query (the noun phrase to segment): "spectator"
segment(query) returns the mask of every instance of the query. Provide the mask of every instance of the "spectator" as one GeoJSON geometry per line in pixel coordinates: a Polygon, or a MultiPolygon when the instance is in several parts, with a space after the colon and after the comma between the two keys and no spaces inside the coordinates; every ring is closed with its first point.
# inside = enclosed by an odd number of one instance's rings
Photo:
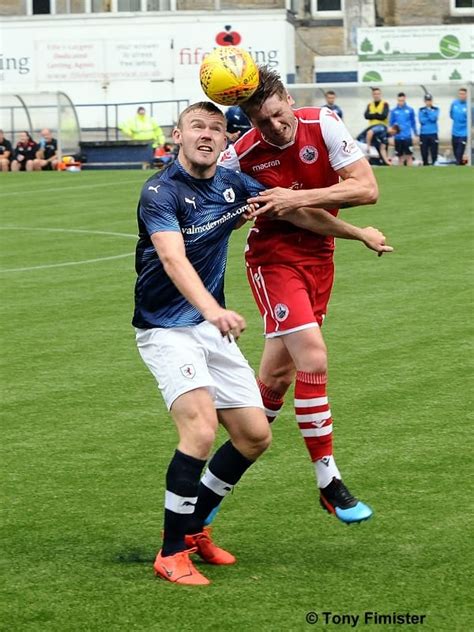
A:
{"type": "Polygon", "coordinates": [[[226,111],[225,115],[227,123],[226,134],[229,143],[233,143],[241,136],[249,130],[252,126],[248,118],[239,106],[232,106],[226,111]]]}
{"type": "Polygon", "coordinates": [[[154,167],[160,170],[172,163],[176,159],[178,148],[170,143],[166,143],[161,147],[156,148],[154,152],[153,163],[153,167],[154,167]]]}
{"type": "Polygon", "coordinates": [[[5,138],[3,130],[0,129],[0,171],[4,172],[8,172],[10,168],[10,161],[12,154],[12,146],[10,141],[5,138]]]}
{"type": "Polygon", "coordinates": [[[466,88],[460,88],[458,92],[458,98],[453,101],[450,108],[450,117],[453,121],[452,128],[452,147],[457,166],[458,165],[462,165],[467,141],[467,92],[466,88]]]}
{"type": "Polygon", "coordinates": [[[57,154],[57,140],[53,137],[51,132],[48,128],[44,128],[41,132],[41,138],[39,144],[39,148],[36,154],[36,158],[33,162],[33,170],[37,171],[44,170],[57,170],[59,160],[57,154]]]}
{"type": "Polygon", "coordinates": [[[33,166],[36,153],[39,149],[39,146],[33,139],[27,131],[24,131],[19,133],[19,140],[13,152],[13,159],[11,165],[11,171],[33,171],[33,166]]]}
{"type": "Polygon", "coordinates": [[[420,125],[420,148],[424,167],[429,165],[429,154],[431,154],[431,164],[436,164],[438,153],[438,120],[440,111],[438,107],[433,105],[433,96],[427,92],[424,97],[425,105],[419,109],[418,118],[420,125]]]}
{"type": "Polygon", "coordinates": [[[146,141],[151,141],[154,149],[165,144],[165,136],[161,128],[153,118],[146,114],[146,109],[141,105],[137,110],[136,115],[128,120],[120,126],[122,132],[133,140],[146,141]]]}
{"type": "Polygon", "coordinates": [[[369,122],[369,126],[380,124],[388,126],[389,120],[388,121],[389,113],[389,104],[385,101],[382,100],[382,94],[380,88],[372,88],[372,93],[373,101],[368,104],[364,116],[369,122]]]}
{"type": "Polygon", "coordinates": [[[343,112],[341,108],[335,103],[336,98],[336,94],[333,90],[329,90],[325,92],[325,97],[326,103],[322,106],[328,108],[333,111],[343,120],[343,112]]]}
{"type": "Polygon", "coordinates": [[[380,161],[387,166],[391,166],[391,160],[388,156],[388,152],[389,138],[399,133],[400,129],[396,124],[389,127],[381,124],[371,126],[362,131],[356,139],[359,143],[366,143],[366,152],[368,155],[369,162],[371,162],[370,155],[370,147],[372,143],[379,155],[379,162],[376,163],[380,165],[380,161]]]}
{"type": "Polygon", "coordinates": [[[406,104],[406,93],[400,92],[397,96],[397,106],[390,112],[390,126],[398,125],[400,129],[399,133],[395,137],[395,148],[399,166],[405,165],[412,166],[413,162],[412,141],[412,130],[416,138],[418,135],[414,109],[406,104]]]}

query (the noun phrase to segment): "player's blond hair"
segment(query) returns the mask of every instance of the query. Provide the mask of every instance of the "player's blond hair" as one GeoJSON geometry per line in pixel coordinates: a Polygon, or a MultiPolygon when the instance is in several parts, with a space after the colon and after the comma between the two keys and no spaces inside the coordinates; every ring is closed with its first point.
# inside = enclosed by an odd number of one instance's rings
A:
{"type": "Polygon", "coordinates": [[[259,84],[256,90],[249,99],[240,104],[242,110],[250,118],[252,112],[260,109],[265,101],[272,96],[277,95],[282,99],[286,99],[287,91],[279,74],[266,65],[262,65],[258,67],[259,69],[259,84]]]}
{"type": "Polygon", "coordinates": [[[202,101],[190,105],[182,111],[177,122],[176,126],[178,129],[182,129],[183,120],[188,114],[194,111],[202,111],[206,112],[210,114],[215,114],[220,115],[225,122],[225,117],[222,111],[213,103],[209,101],[202,101]]]}

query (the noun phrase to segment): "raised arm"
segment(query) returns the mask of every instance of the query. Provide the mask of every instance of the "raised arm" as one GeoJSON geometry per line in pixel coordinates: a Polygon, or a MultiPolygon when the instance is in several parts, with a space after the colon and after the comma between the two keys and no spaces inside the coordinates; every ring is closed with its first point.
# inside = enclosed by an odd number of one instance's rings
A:
{"type": "Polygon", "coordinates": [[[273,216],[276,220],[283,219],[300,227],[322,235],[331,236],[344,239],[361,241],[368,248],[381,254],[384,252],[392,252],[393,248],[386,244],[386,238],[378,229],[371,227],[360,228],[336,217],[323,209],[302,208],[288,213],[282,218],[277,214],[273,216]]]}
{"type": "Polygon", "coordinates": [[[335,208],[374,204],[378,198],[378,186],[371,167],[364,157],[336,171],[342,180],[333,186],[318,189],[300,190],[285,189],[278,187],[264,191],[257,197],[249,198],[247,202],[260,205],[254,216],[269,212],[286,213],[303,207],[320,208],[335,208]]]}
{"type": "Polygon", "coordinates": [[[222,308],[212,295],[205,287],[196,271],[190,262],[186,255],[184,242],[181,234],[173,231],[153,232],[151,239],[167,275],[180,292],[203,316],[209,322],[216,326],[223,336],[232,333],[237,339],[246,326],[244,318],[235,312],[222,308]]]}

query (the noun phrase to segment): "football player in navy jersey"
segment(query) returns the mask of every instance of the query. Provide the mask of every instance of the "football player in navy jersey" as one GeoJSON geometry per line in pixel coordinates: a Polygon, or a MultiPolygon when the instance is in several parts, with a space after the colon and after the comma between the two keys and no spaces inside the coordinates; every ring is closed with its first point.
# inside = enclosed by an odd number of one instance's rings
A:
{"type": "MultiPolygon", "coordinates": [[[[178,158],[171,166],[150,178],[144,185],[137,211],[139,232],[136,256],[135,310],[133,318],[140,355],[156,379],[177,429],[179,443],[167,470],[163,545],[155,560],[155,573],[166,580],[181,584],[208,584],[209,580],[195,568],[189,556],[195,552],[208,563],[220,565],[233,564],[236,557],[213,544],[209,529],[204,526],[207,517],[233,488],[245,472],[270,444],[271,434],[254,374],[235,342],[245,327],[244,317],[226,307],[223,291],[228,242],[231,232],[243,222],[249,209],[246,199],[257,194],[265,188],[250,177],[216,165],[218,155],[225,148],[225,117],[213,103],[201,102],[190,106],[182,113],[172,136],[179,149],[178,158]],[[231,438],[215,452],[201,477],[215,439],[218,423],[225,427],[231,438]]],[[[383,236],[374,229],[357,229],[316,208],[314,224],[316,230],[340,232],[345,237],[364,241],[383,242],[383,236]]]]}
{"type": "Polygon", "coordinates": [[[154,563],[155,575],[179,584],[208,584],[209,580],[194,567],[189,555],[195,552],[210,564],[234,564],[235,557],[214,544],[204,525],[205,518],[224,496],[229,493],[247,469],[270,444],[271,436],[254,374],[235,342],[245,327],[245,320],[240,314],[226,308],[223,290],[228,240],[233,229],[240,223],[247,208],[246,199],[252,191],[256,193],[263,188],[250,178],[216,167],[217,157],[226,144],[224,115],[214,104],[202,102],[188,107],[181,115],[172,137],[180,147],[177,162],[145,183],[138,208],[139,239],[136,254],[137,278],[133,321],[139,352],[158,383],[179,435],[179,443],[167,470],[163,545],[154,563]],[[219,448],[210,461],[200,483],[202,472],[214,442],[219,421],[227,430],[231,438],[219,448]]]}

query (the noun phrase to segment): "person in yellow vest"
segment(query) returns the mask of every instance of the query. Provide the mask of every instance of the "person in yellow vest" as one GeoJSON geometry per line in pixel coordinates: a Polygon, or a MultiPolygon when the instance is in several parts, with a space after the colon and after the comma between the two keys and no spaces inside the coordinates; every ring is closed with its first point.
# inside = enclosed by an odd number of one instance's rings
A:
{"type": "Polygon", "coordinates": [[[389,104],[385,101],[382,100],[382,94],[380,88],[373,87],[375,88],[371,88],[372,92],[372,97],[373,99],[367,106],[364,116],[368,121],[368,126],[383,124],[383,125],[388,126],[389,118],[389,104]]]}
{"type": "Polygon", "coordinates": [[[156,148],[164,145],[165,141],[165,136],[161,128],[153,118],[147,115],[144,107],[140,106],[137,110],[136,115],[120,125],[120,129],[124,134],[128,136],[133,140],[151,141],[153,148],[156,148]]]}

